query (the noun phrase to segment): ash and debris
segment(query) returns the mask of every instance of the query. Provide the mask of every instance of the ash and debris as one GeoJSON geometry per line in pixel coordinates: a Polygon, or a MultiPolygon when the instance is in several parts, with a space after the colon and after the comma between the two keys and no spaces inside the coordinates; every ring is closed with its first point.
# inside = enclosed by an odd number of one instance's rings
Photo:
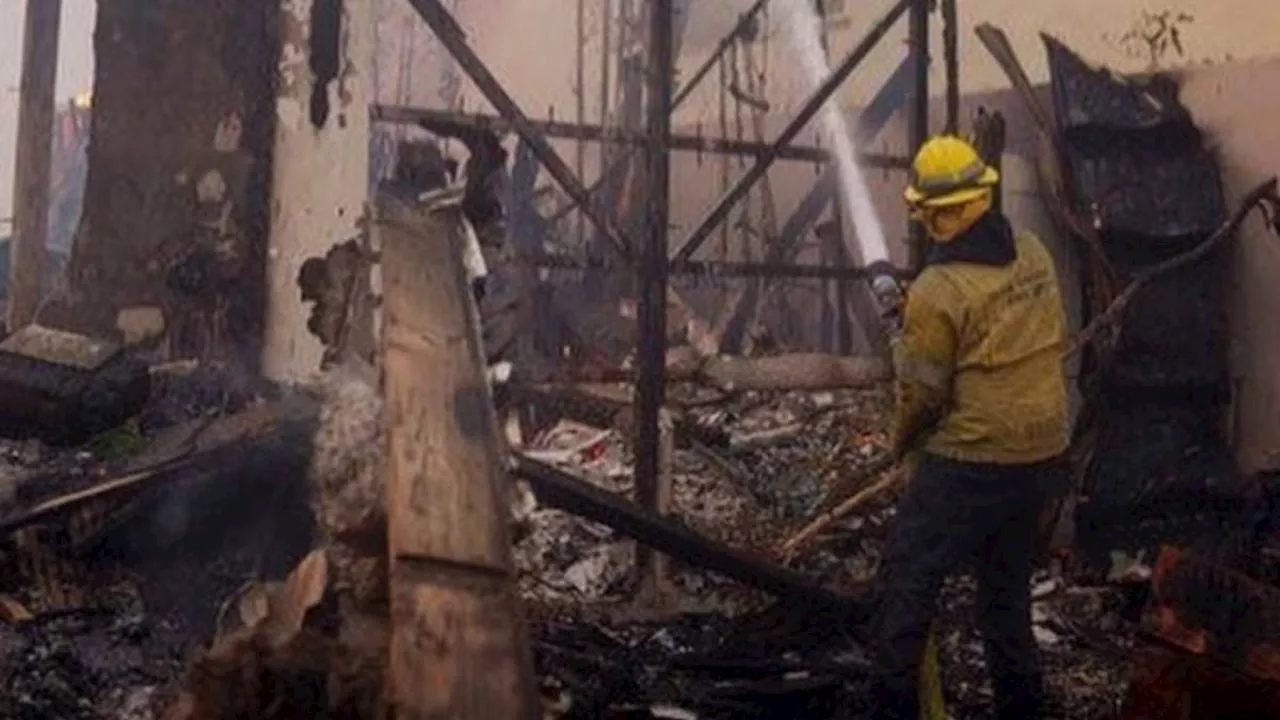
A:
{"type": "Polygon", "coordinates": [[[45,613],[18,625],[0,625],[0,676],[8,689],[0,700],[0,715],[17,720],[49,719],[86,720],[117,718],[124,720],[148,720],[153,717],[152,700],[158,696],[160,688],[174,679],[185,663],[182,655],[156,641],[156,622],[147,617],[134,587],[128,584],[106,589],[98,608],[45,613]]]}
{"type": "MultiPolygon", "coordinates": [[[[857,718],[867,713],[869,663],[861,646],[829,618],[790,614],[764,595],[700,569],[675,566],[675,600],[668,608],[636,613],[630,568],[635,546],[606,527],[539,505],[526,488],[519,488],[517,513],[522,531],[515,549],[520,585],[533,617],[534,647],[550,718],[620,716],[774,717],[857,718]]],[[[252,525],[218,530],[224,537],[195,553],[185,544],[120,567],[115,555],[96,563],[82,604],[46,597],[40,583],[0,582],[2,598],[30,611],[30,619],[0,623],[0,677],[12,690],[0,698],[0,718],[154,718],[172,697],[189,660],[218,633],[229,604],[249,581],[286,572],[297,558],[266,558],[273,531],[252,525]]],[[[690,408],[688,419],[723,432],[722,445],[681,444],[673,455],[673,512],[696,530],[723,542],[784,563],[833,587],[859,589],[873,578],[895,498],[889,491],[856,513],[836,521],[791,559],[781,548],[814,515],[828,510],[873,480],[867,469],[882,457],[889,397],[878,391],[746,394],[726,403],[690,408]]],[[[1042,575],[1035,628],[1062,718],[1097,718],[1113,712],[1125,685],[1126,659],[1134,632],[1131,612],[1116,591],[1068,588],[1042,575]]],[[[167,379],[141,419],[114,439],[63,453],[29,442],[0,444],[0,470],[11,508],[91,483],[129,460],[127,455],[176,423],[233,412],[256,400],[252,391],[226,392],[226,379],[196,373],[167,379]],[[61,478],[53,487],[30,488],[32,479],[61,478]]],[[[628,439],[617,431],[563,421],[533,440],[525,451],[572,471],[611,492],[630,493],[633,483],[628,439]]],[[[978,639],[970,630],[972,588],[960,578],[945,589],[940,629],[949,708],[954,718],[981,718],[990,699],[978,639]]],[[[325,444],[312,461],[345,467],[355,459],[328,451],[373,447],[377,404],[365,402],[370,384],[334,375],[335,387],[353,409],[335,428],[344,441],[325,444]]]]}
{"type": "MultiPolygon", "coordinates": [[[[162,500],[149,522],[134,522],[135,536],[73,549],[66,544],[51,553],[37,550],[38,561],[24,560],[33,550],[18,537],[25,534],[40,546],[84,540],[55,524],[35,526],[0,543],[0,560],[9,569],[0,583],[0,679],[7,691],[0,694],[0,717],[21,720],[147,720],[157,717],[193,653],[211,638],[223,612],[222,602],[253,577],[291,567],[292,559],[275,557],[269,546],[281,543],[270,526],[276,522],[296,522],[295,517],[267,512],[261,518],[238,512],[245,498],[201,496],[189,504],[208,507],[171,507],[162,500]],[[156,535],[175,510],[186,530],[179,544],[167,547],[156,535]],[[202,523],[208,515],[223,518],[202,523]]],[[[180,424],[234,413],[261,399],[258,389],[217,367],[196,367],[157,376],[148,404],[138,418],[75,449],[57,449],[32,440],[0,442],[0,515],[7,515],[46,499],[82,489],[122,469],[153,442],[162,443],[165,431],[180,424]]]]}
{"type": "MultiPolygon", "coordinates": [[[[608,528],[554,509],[535,507],[526,514],[527,531],[515,548],[521,588],[538,618],[535,644],[549,706],[561,708],[560,718],[590,718],[657,705],[681,708],[700,717],[809,717],[854,718],[864,716],[869,665],[857,642],[825,624],[777,619],[769,598],[701,569],[678,567],[674,580],[680,596],[660,621],[637,622],[630,568],[634,545],[608,528]]],[[[728,544],[782,561],[781,545],[814,515],[826,511],[871,481],[865,469],[882,457],[889,396],[880,391],[745,395],[729,405],[692,411],[696,420],[729,431],[728,447],[678,449],[674,456],[672,513],[697,530],[728,544]]],[[[1045,570],[1037,576],[1035,627],[1054,704],[1053,718],[1091,718],[1113,716],[1123,695],[1137,618],[1120,591],[1109,588],[1071,588],[1045,570]]],[[[874,578],[896,496],[889,491],[849,517],[834,522],[789,564],[832,587],[863,588],[874,578]]],[[[942,597],[941,644],[948,709],[953,718],[984,718],[991,701],[979,637],[972,631],[973,585],[964,576],[949,583],[942,597]]],[[[533,440],[527,450],[612,492],[630,493],[633,483],[627,439],[612,431],[563,421],[533,440]]]]}
{"type": "MultiPolygon", "coordinates": [[[[698,568],[675,567],[676,603],[665,611],[636,615],[630,575],[633,545],[608,528],[537,504],[525,488],[517,511],[523,530],[515,549],[521,589],[532,611],[535,653],[550,717],[654,716],[741,717],[862,717],[866,712],[869,662],[858,643],[829,618],[789,614],[768,597],[698,568]]],[[[30,611],[30,619],[0,623],[0,677],[11,690],[0,698],[0,717],[143,720],[159,716],[194,654],[219,631],[227,605],[249,581],[289,570],[290,557],[266,559],[272,532],[250,524],[195,554],[184,545],[121,569],[110,559],[97,563],[84,603],[53,602],[38,583],[0,582],[4,599],[30,611]]],[[[783,562],[782,544],[807,522],[870,481],[864,469],[881,457],[889,398],[883,391],[747,394],[729,403],[691,409],[690,420],[726,431],[723,446],[688,445],[673,453],[673,512],[697,530],[721,541],[783,562]]],[[[1063,700],[1061,718],[1097,718],[1114,708],[1125,685],[1125,659],[1133,631],[1114,592],[1055,587],[1036,603],[1036,627],[1053,691],[1063,700]]],[[[225,379],[195,374],[169,379],[125,439],[61,453],[28,441],[0,446],[0,477],[8,478],[9,507],[92,482],[123,462],[121,447],[149,441],[172,424],[237,411],[255,399],[250,392],[226,393],[225,379]],[[64,478],[56,488],[29,488],[23,482],[55,476],[64,478]]],[[[834,523],[791,561],[791,566],[835,587],[857,588],[873,578],[894,499],[889,492],[857,513],[834,523]]],[[[554,426],[525,449],[614,492],[630,493],[632,463],[626,437],[615,431],[566,422],[554,426]]],[[[971,590],[963,579],[949,585],[943,597],[942,646],[949,707],[954,718],[980,717],[989,699],[978,640],[968,629],[971,590]]],[[[353,402],[369,411],[342,425],[350,436],[375,430],[376,404],[353,402]]],[[[350,458],[319,454],[317,462],[347,463],[350,458]]],[[[336,389],[364,387],[335,376],[336,389]]]]}
{"type": "MultiPolygon", "coordinates": [[[[693,411],[697,422],[730,430],[729,448],[691,447],[675,451],[672,469],[673,496],[671,512],[695,530],[739,548],[774,557],[785,537],[824,503],[830,493],[840,491],[840,478],[875,456],[888,400],[882,392],[748,394],[731,406],[693,411]]],[[[540,602],[591,602],[624,598],[633,545],[608,528],[555,509],[537,507],[526,514],[526,534],[514,549],[525,595],[540,602]]],[[[566,421],[553,427],[529,444],[528,454],[564,467],[608,491],[628,496],[633,490],[632,461],[626,437],[618,433],[566,421]]],[[[756,598],[732,582],[684,567],[676,577],[681,589],[705,605],[756,598]]]]}

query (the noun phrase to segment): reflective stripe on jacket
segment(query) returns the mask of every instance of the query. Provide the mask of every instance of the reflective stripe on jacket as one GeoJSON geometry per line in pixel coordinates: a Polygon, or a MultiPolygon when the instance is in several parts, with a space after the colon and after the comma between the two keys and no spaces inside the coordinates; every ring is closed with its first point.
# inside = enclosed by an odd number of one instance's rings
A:
{"type": "Polygon", "coordinates": [[[1066,322],[1053,258],[1035,236],[1024,232],[1013,242],[1017,257],[1003,266],[976,262],[945,262],[927,266],[909,288],[903,316],[903,334],[894,347],[897,402],[890,439],[899,453],[917,449],[958,460],[1001,463],[1028,463],[1046,459],[1065,452],[1069,441],[1066,385],[1061,358],[1066,322]]]}

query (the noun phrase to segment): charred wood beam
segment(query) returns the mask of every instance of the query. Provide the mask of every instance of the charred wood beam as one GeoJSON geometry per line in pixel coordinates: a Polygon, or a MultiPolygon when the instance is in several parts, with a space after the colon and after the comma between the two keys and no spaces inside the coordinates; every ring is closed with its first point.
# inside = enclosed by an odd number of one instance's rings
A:
{"type": "MultiPolygon", "coordinates": [[[[635,485],[637,501],[646,509],[661,512],[660,499],[667,494],[660,486],[670,473],[663,474],[660,461],[661,449],[660,412],[664,397],[664,371],[666,347],[667,243],[670,209],[670,161],[668,145],[671,128],[672,85],[674,72],[673,31],[673,0],[649,0],[649,28],[646,124],[647,238],[640,255],[637,313],[637,376],[635,382],[635,485]]],[[[636,553],[637,576],[643,579],[654,565],[655,559],[647,548],[639,547],[636,553]]]]}
{"type": "Polygon", "coordinates": [[[413,208],[384,197],[378,208],[384,284],[383,359],[386,441],[385,480],[391,623],[387,690],[397,718],[449,717],[464,720],[499,718],[527,719],[537,717],[532,662],[514,590],[501,444],[491,389],[486,381],[477,314],[457,236],[457,209],[413,208]]]}
{"type": "Polygon", "coordinates": [[[801,574],[762,560],[703,536],[674,519],[657,515],[553,466],[524,456],[514,456],[514,474],[528,481],[539,500],[550,506],[608,526],[623,535],[652,547],[682,562],[715,572],[742,583],[771,593],[779,597],[824,608],[859,619],[868,617],[868,602],[862,598],[844,595],[814,583],[801,574]]]}
{"type": "MultiPolygon", "coordinates": [[[[204,475],[218,476],[243,466],[255,455],[270,456],[306,445],[315,432],[319,404],[302,392],[283,400],[262,405],[236,415],[214,420],[194,433],[174,451],[157,456],[154,460],[86,488],[47,499],[0,520],[0,538],[34,524],[62,519],[89,503],[123,498],[155,486],[187,480],[204,475]]],[[[47,475],[26,480],[34,487],[51,485],[64,480],[58,472],[47,475]]]]}
{"type": "Polygon", "coordinates": [[[958,46],[958,23],[957,0],[941,0],[942,28],[945,79],[945,128],[947,133],[954,134],[958,133],[959,127],[960,100],[958,46]]]}
{"type": "MultiPolygon", "coordinates": [[[[372,111],[374,121],[401,124],[418,124],[442,121],[492,130],[499,133],[513,131],[513,124],[501,116],[481,113],[470,113],[390,105],[375,105],[372,111]]],[[[605,142],[625,144],[641,147],[648,143],[648,133],[622,128],[609,128],[598,124],[529,119],[530,125],[548,137],[593,142],[605,142]]],[[[769,143],[681,134],[671,134],[666,145],[673,150],[704,153],[764,157],[771,147],[769,143]]],[[[825,163],[831,156],[830,150],[809,146],[786,145],[778,149],[778,159],[825,163]]],[[[876,153],[862,153],[859,161],[865,166],[879,168],[905,168],[909,164],[906,158],[890,154],[876,153]]]]}
{"type": "Polygon", "coordinates": [[[551,145],[544,134],[536,127],[466,41],[464,32],[450,13],[438,0],[407,0],[423,19],[485,97],[511,124],[514,131],[524,140],[541,163],[622,257],[629,258],[636,245],[628,235],[591,197],[585,186],[551,145]]]}
{"type": "Polygon", "coordinates": [[[724,194],[680,245],[674,256],[676,260],[683,261],[691,258],[720,223],[726,219],[733,208],[765,174],[778,158],[780,149],[792,142],[838,88],[907,10],[912,0],[899,0],[868,32],[864,38],[855,46],[804,104],[799,112],[781,132],[764,156],[760,157],[744,175],[724,194]]]}
{"type": "Polygon", "coordinates": [[[986,164],[1001,173],[1001,179],[994,193],[993,200],[993,208],[998,212],[1002,210],[1004,189],[1002,159],[1006,145],[1006,124],[1002,113],[998,110],[989,113],[985,109],[980,107],[972,123],[972,131],[975,147],[986,164]]]}
{"type": "MultiPolygon", "coordinates": [[[[929,61],[929,13],[932,0],[909,0],[911,7],[908,36],[911,57],[913,62],[912,101],[907,120],[907,136],[909,154],[915,155],[928,138],[929,94],[928,71],[929,61]]],[[[908,220],[910,267],[918,269],[922,267],[926,239],[923,226],[913,220],[908,220]]]]}
{"type": "MultiPolygon", "coordinates": [[[[687,261],[669,263],[668,274],[673,275],[714,278],[758,278],[817,279],[852,280],[864,279],[869,275],[864,267],[836,267],[816,265],[763,262],[728,261],[687,261]]],[[[546,254],[530,257],[515,257],[512,264],[541,268],[584,271],[606,271],[623,269],[607,262],[596,262],[555,254],[546,254]]],[[[912,272],[904,267],[896,270],[899,277],[909,278],[912,272]]]]}
{"type": "Polygon", "coordinates": [[[1096,313],[1118,291],[1117,273],[1103,247],[1100,235],[1089,220],[1076,211],[1080,204],[1063,168],[1064,154],[1054,119],[1037,94],[1031,81],[1004,31],[988,22],[974,28],[975,34],[1006,75],[1033,122],[1041,162],[1037,163],[1037,171],[1046,205],[1055,222],[1078,242],[1082,263],[1087,268],[1086,282],[1093,290],[1090,294],[1090,311],[1096,313]]]}

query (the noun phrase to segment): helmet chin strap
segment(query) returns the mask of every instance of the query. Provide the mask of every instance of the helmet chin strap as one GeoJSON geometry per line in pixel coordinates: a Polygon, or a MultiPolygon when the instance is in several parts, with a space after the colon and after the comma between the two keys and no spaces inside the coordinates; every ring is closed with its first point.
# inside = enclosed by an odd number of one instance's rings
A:
{"type": "Polygon", "coordinates": [[[950,242],[975,224],[992,207],[992,198],[990,192],[968,202],[955,205],[933,206],[922,206],[917,208],[914,214],[924,226],[932,241],[938,243],[950,242]]]}

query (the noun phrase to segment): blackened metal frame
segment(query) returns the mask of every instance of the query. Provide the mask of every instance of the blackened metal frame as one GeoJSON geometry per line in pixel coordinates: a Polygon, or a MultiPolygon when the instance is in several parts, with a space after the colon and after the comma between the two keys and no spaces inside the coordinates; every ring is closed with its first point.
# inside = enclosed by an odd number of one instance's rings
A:
{"type": "MultiPolygon", "coordinates": [[[[651,0],[647,135],[645,143],[647,179],[652,190],[649,200],[647,230],[643,243],[630,235],[601,206],[547,140],[549,128],[530,119],[470,47],[461,28],[439,0],[408,0],[492,105],[625,260],[640,252],[639,332],[637,397],[636,480],[640,502],[650,507],[656,498],[659,447],[658,417],[663,398],[663,364],[665,353],[665,312],[668,277],[673,268],[688,267],[693,254],[777,159],[787,156],[791,142],[905,12],[909,14],[909,42],[912,70],[908,128],[908,149],[913,155],[928,135],[929,103],[928,87],[929,15],[935,0],[900,0],[875,24],[815,92],[772,144],[758,149],[756,164],[714,205],[671,256],[666,248],[669,219],[669,153],[673,141],[670,131],[671,112],[708,73],[721,56],[766,7],[768,0],[756,0],[678,94],[673,92],[672,0],[651,0]]],[[[947,38],[948,126],[953,127],[958,106],[954,45],[947,38]]],[[[918,268],[924,240],[915,226],[908,230],[912,237],[911,269],[918,268]]],[[[950,30],[954,34],[954,0],[943,0],[950,30]]]]}

